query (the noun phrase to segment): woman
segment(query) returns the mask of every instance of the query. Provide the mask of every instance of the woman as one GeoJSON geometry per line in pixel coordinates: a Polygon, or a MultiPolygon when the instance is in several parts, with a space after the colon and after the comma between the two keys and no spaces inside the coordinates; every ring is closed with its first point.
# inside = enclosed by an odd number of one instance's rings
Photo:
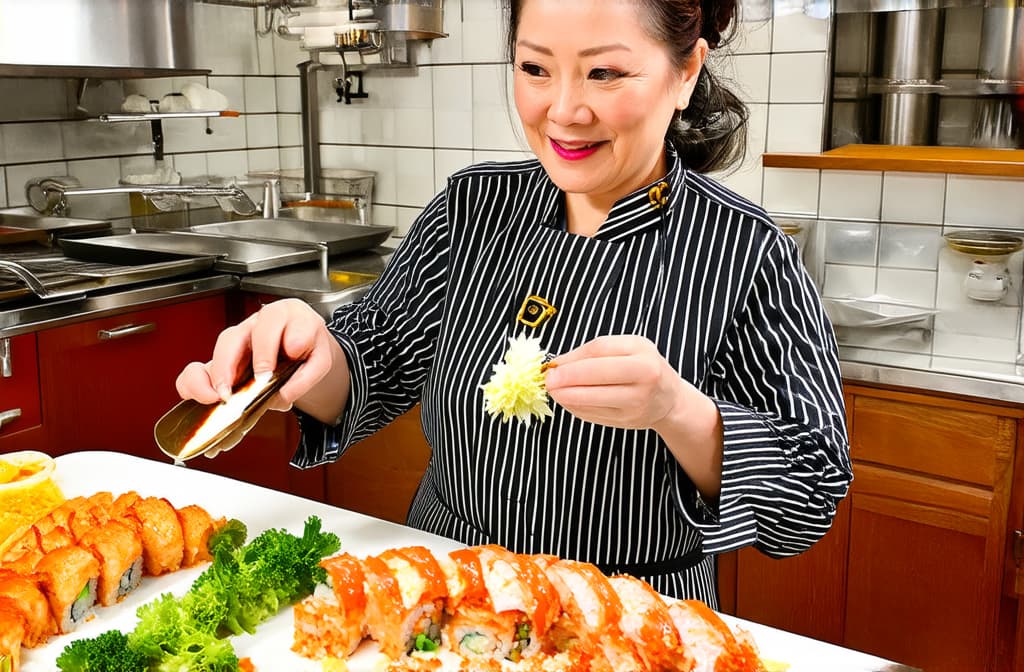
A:
{"type": "Polygon", "coordinates": [[[293,464],[304,468],[336,459],[349,446],[421,401],[424,432],[434,452],[408,517],[411,525],[471,544],[498,543],[518,552],[551,552],[643,578],[662,593],[717,603],[713,554],[752,544],[774,557],[798,554],[826,532],[851,479],[836,349],[830,326],[791,241],[759,209],[699,174],[725,165],[742,145],[743,106],[714,82],[703,62],[733,18],[735,0],[620,0],[519,0],[508,11],[516,106],[537,161],[473,166],[458,173],[424,210],[383,275],[362,301],[339,309],[329,327],[300,301],[277,301],[221,335],[210,364],[191,363],[177,381],[180,394],[209,403],[228,393],[235,375],[251,361],[255,371],[272,369],[279,356],[306,361],[280,393],[280,408],[298,408],[304,435],[293,464]],[[545,377],[554,413],[543,422],[507,422],[485,415],[481,389],[513,336],[534,337],[557,358],[545,377]]]}

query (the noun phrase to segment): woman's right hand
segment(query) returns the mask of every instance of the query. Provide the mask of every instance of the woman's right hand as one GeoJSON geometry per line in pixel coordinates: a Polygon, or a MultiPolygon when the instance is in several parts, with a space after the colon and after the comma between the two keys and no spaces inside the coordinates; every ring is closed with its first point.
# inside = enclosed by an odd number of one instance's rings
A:
{"type": "Polygon", "coordinates": [[[266,305],[240,323],[224,330],[218,337],[211,360],[205,363],[195,362],[189,363],[177,378],[176,387],[180,397],[209,404],[226,399],[240,376],[251,367],[254,374],[274,370],[279,359],[300,360],[304,362],[270,403],[270,409],[287,410],[295,404],[316,418],[332,423],[340,414],[347,399],[349,378],[346,359],[337,342],[329,332],[322,317],[305,303],[297,299],[285,299],[266,305]]]}

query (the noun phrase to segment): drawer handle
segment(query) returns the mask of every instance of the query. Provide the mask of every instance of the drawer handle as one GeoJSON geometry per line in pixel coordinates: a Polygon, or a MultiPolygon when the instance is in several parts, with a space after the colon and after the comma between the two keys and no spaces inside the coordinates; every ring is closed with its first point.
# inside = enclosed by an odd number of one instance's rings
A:
{"type": "Polygon", "coordinates": [[[107,330],[107,329],[98,330],[97,335],[100,340],[113,340],[127,337],[138,334],[142,334],[152,332],[156,330],[156,324],[152,322],[136,325],[127,325],[107,330]]]}
{"type": "Polygon", "coordinates": [[[2,428],[4,424],[18,419],[22,414],[21,408],[12,409],[0,412],[0,428],[2,428]]]}

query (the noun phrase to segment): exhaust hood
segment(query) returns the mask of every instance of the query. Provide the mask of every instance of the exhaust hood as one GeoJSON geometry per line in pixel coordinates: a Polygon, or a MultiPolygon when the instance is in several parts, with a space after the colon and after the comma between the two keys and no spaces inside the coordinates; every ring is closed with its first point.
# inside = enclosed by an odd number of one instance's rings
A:
{"type": "Polygon", "coordinates": [[[152,77],[209,73],[196,64],[193,26],[194,0],[21,0],[0,0],[0,76],[25,77],[81,77],[114,78],[152,77]]]}

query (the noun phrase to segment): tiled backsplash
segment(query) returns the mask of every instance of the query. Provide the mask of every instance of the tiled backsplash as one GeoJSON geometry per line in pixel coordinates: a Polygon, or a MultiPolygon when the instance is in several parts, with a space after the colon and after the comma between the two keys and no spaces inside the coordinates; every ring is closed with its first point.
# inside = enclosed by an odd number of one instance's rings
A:
{"type": "MultiPolygon", "coordinates": [[[[230,108],[244,113],[240,118],[163,121],[166,161],[188,179],[208,175],[239,177],[251,170],[277,169],[285,156],[288,161],[301,154],[298,132],[297,103],[279,113],[278,79],[297,80],[295,49],[272,36],[257,38],[253,28],[253,9],[197,4],[195,16],[198,61],[213,70],[209,77],[89,81],[84,96],[78,100],[76,81],[58,79],[0,78],[0,207],[25,205],[24,186],[28,178],[52,175],[73,175],[86,186],[113,186],[125,175],[154,172],[154,164],[149,123],[101,123],[93,119],[100,113],[119,111],[121,102],[127,94],[140,93],[154,100],[181,89],[187,81],[196,81],[226,94],[230,108]]],[[[72,215],[86,217],[106,217],[128,215],[128,200],[123,196],[77,198],[71,205],[72,215]]]]}
{"type": "MultiPolygon", "coordinates": [[[[824,3],[775,0],[774,18],[743,22],[730,46],[713,54],[711,65],[749,104],[748,157],[737,170],[717,176],[724,184],[780,217],[795,215],[818,220],[806,244],[806,262],[826,297],[864,297],[879,295],[939,311],[928,334],[857,330],[843,350],[851,358],[869,352],[871,360],[922,366],[969,361],[972,368],[1011,369],[1019,351],[1023,252],[1010,258],[1013,288],[1001,302],[989,303],[966,298],[960,285],[971,261],[946,247],[941,235],[955,227],[1024,229],[1024,180],[935,174],[761,168],[763,152],[819,152],[822,147],[829,21],[816,17],[824,3]]],[[[368,70],[363,84],[370,97],[339,104],[333,86],[338,67],[319,73],[322,167],[377,170],[373,218],[403,232],[451,173],[475,161],[517,159],[529,155],[510,105],[510,70],[503,57],[503,37],[498,0],[446,0],[445,29],[449,36],[413,47],[414,68],[368,70]]],[[[301,167],[300,100],[296,64],[308,58],[296,42],[254,35],[251,10],[199,4],[196,11],[200,62],[214,70],[204,83],[226,94],[232,107],[245,113],[238,119],[203,121],[164,122],[168,159],[186,178],[209,174],[236,176],[251,170],[301,167]]],[[[0,206],[24,204],[23,184],[31,176],[71,173],[90,186],[110,185],[125,175],[153,169],[148,124],[106,125],[78,119],[73,81],[0,79],[0,206]]],[[[156,79],[94,84],[83,102],[92,112],[115,109],[125,94],[139,91],[154,98],[180,89],[184,79],[156,79]]],[[[73,204],[75,215],[106,215],[115,204],[98,200],[73,204]]]]}

